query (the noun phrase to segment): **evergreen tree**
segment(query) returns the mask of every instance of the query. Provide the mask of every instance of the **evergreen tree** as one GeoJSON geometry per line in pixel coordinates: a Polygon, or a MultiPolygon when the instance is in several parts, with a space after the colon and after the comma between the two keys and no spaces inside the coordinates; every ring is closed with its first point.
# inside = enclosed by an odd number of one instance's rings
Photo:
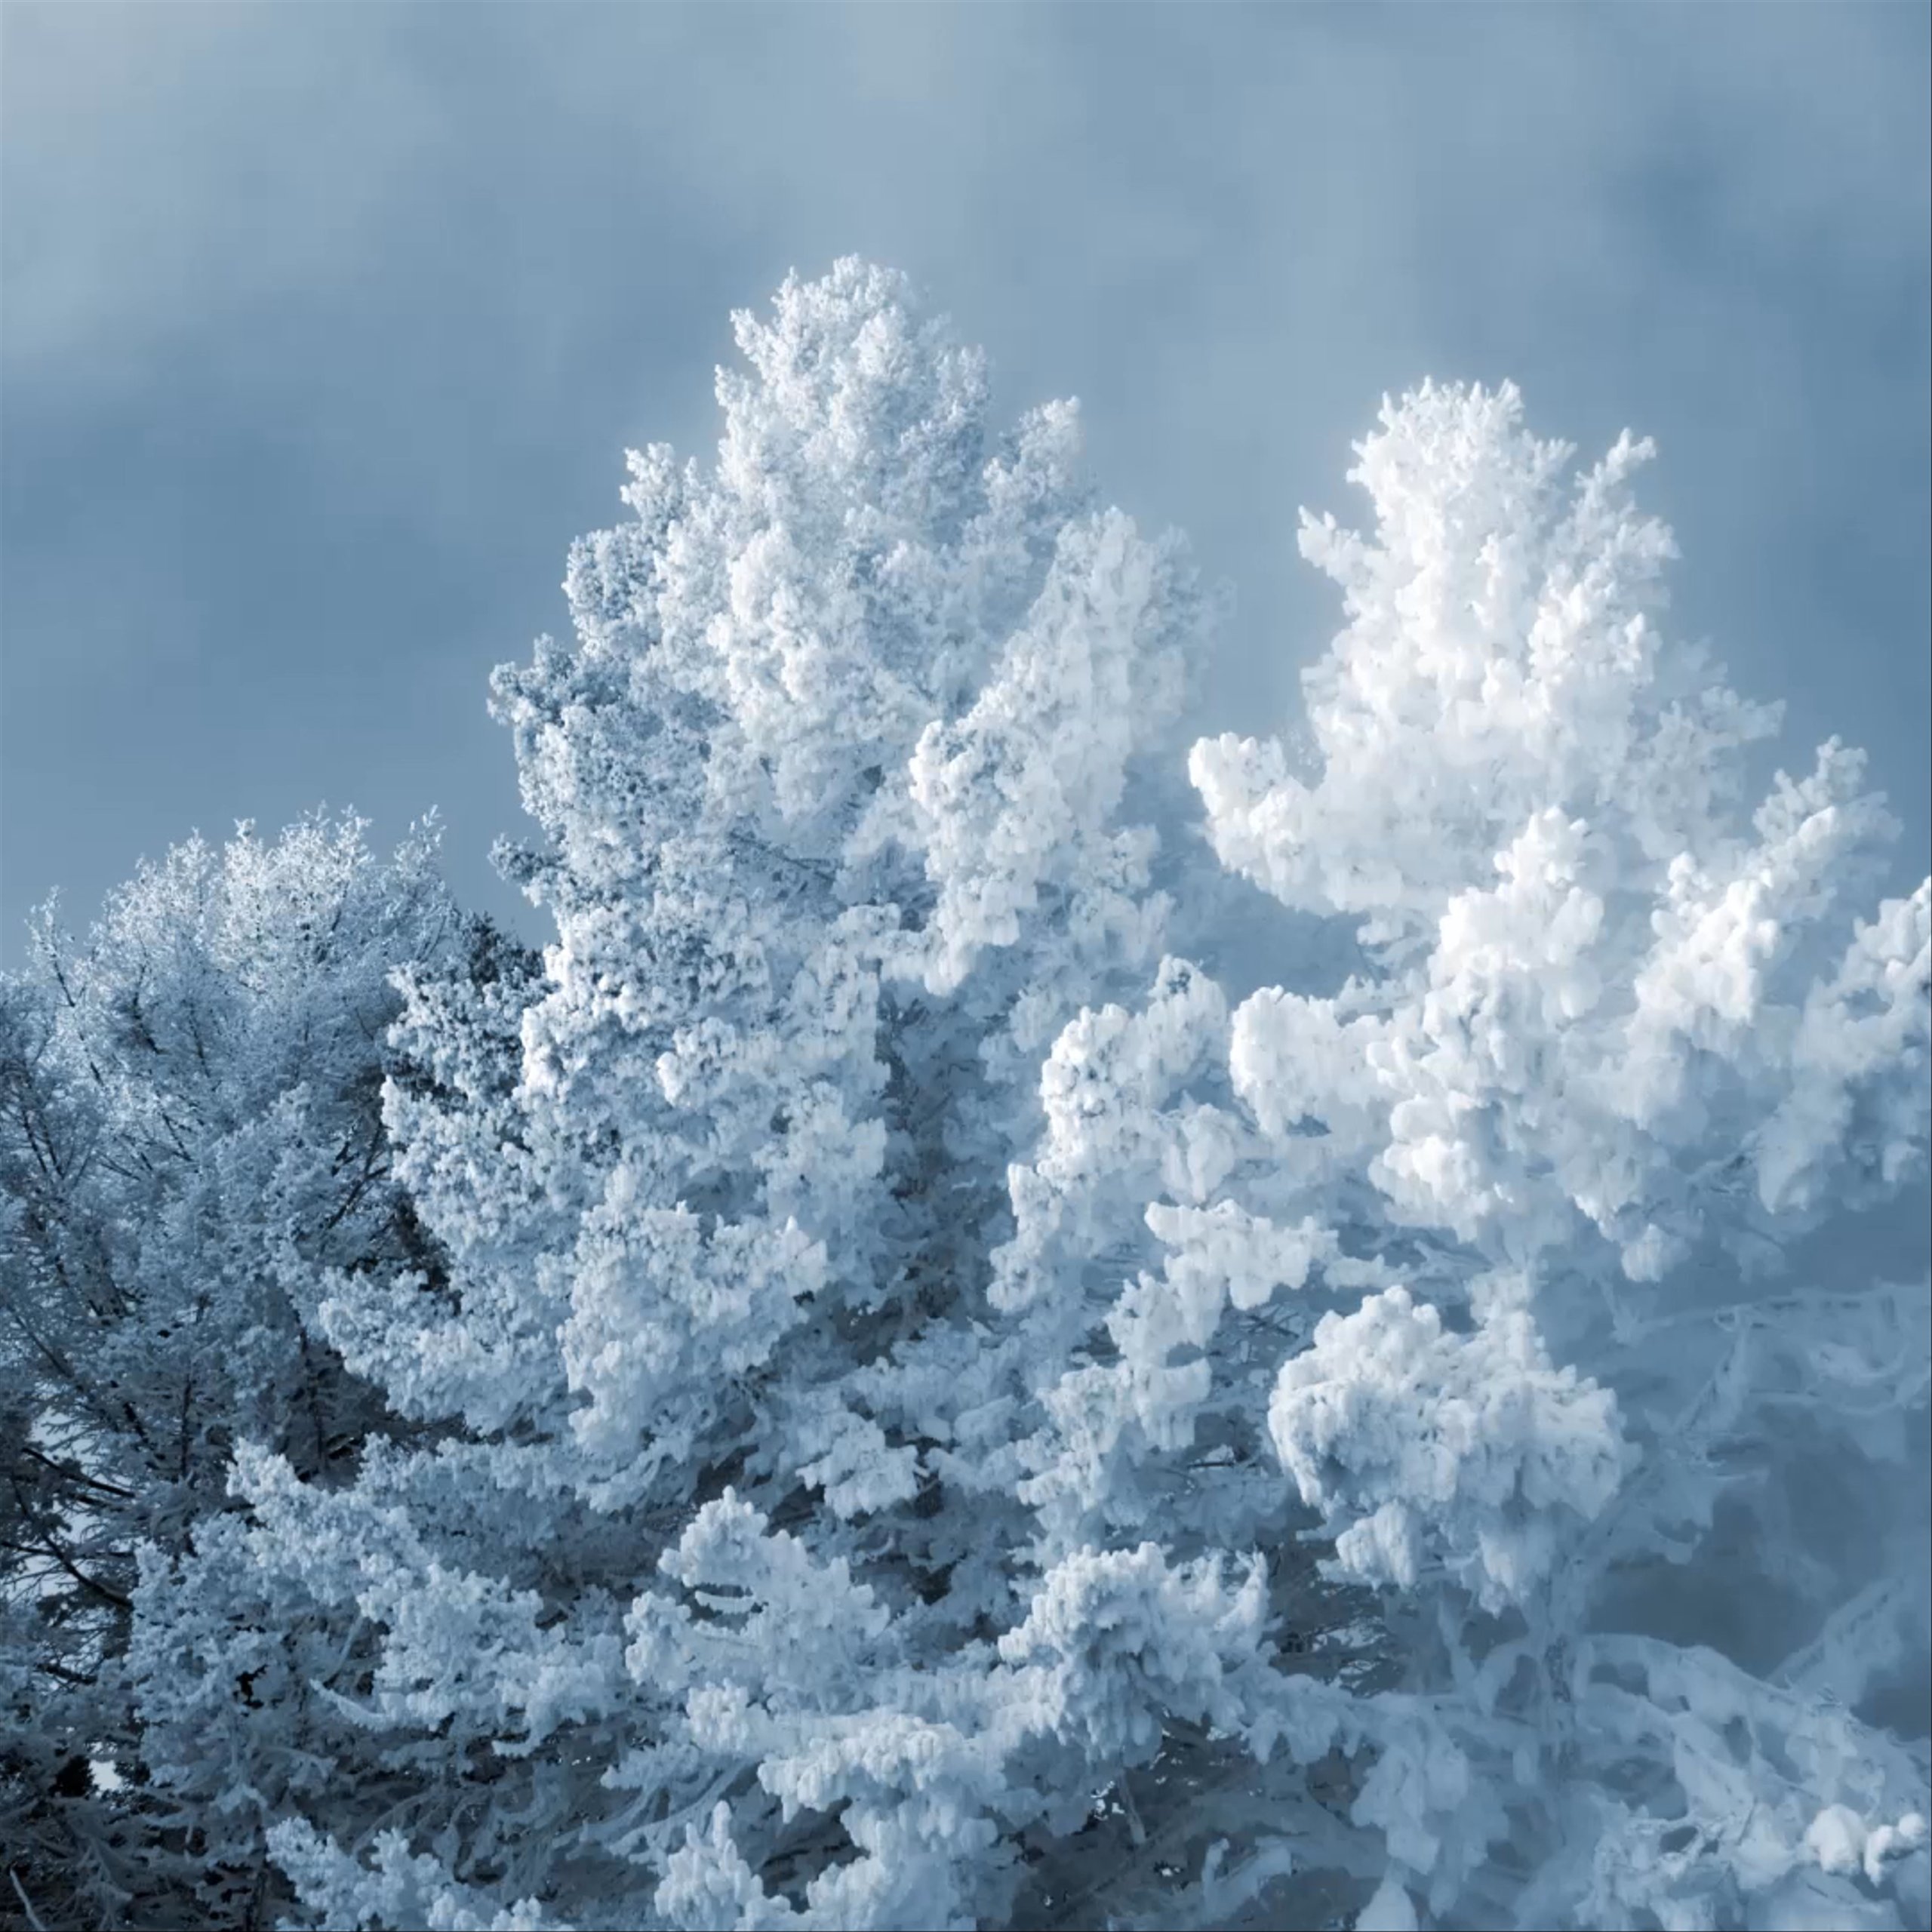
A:
{"type": "MultiPolygon", "coordinates": [[[[383,863],[368,851],[358,821],[314,819],[265,844],[247,829],[223,849],[191,841],[113,894],[86,943],[78,945],[45,912],[26,970],[0,981],[0,1661],[10,1715],[1,1813],[14,1881],[48,1924],[257,1922],[272,1884],[260,1827],[179,1802],[149,1781],[152,1745],[137,1709],[144,1690],[127,1657],[139,1564],[181,1558],[223,1511],[235,1443],[269,1444],[308,1481],[340,1481],[384,1414],[377,1392],[348,1374],[315,1324],[321,1282],[343,1271],[389,1275],[429,1247],[393,1171],[380,1107],[387,1029],[401,1008],[388,976],[405,960],[458,960],[466,932],[438,879],[427,836],[383,863]]],[[[256,1703],[246,1666],[238,1663],[225,1732],[202,1740],[205,1752],[229,1751],[256,1703]]]]}

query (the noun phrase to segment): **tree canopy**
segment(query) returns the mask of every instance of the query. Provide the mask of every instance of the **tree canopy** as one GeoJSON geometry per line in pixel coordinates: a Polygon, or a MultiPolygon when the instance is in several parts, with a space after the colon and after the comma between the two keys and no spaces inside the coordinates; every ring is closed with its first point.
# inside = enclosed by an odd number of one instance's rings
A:
{"type": "Polygon", "coordinates": [[[1340,587],[1343,624],[1279,737],[1187,738],[1192,697],[1226,611],[1174,535],[1149,535],[1088,484],[1072,402],[993,424],[984,365],[894,273],[851,260],[740,317],[715,463],[633,453],[622,523],[571,548],[569,637],[494,678],[535,833],[500,858],[554,926],[540,959],[448,902],[426,835],[381,862],[350,820],[176,849],[116,898],[85,946],[45,923],[32,964],[0,988],[0,1360],[7,1371],[0,1680],[11,1712],[0,1812],[18,1902],[47,1924],[737,1928],[1072,1924],[1904,1928],[1927,1918],[1930,1283],[1869,1278],[1852,1241],[1804,1240],[1921,1182],[1932,1107],[1932,887],[1879,900],[1893,821],[1836,740],[1752,803],[1757,752],[1780,723],[1669,629],[1669,534],[1635,495],[1651,445],[1625,436],[1593,465],[1529,432],[1515,389],[1426,383],[1384,406],[1351,472],[1370,512],[1360,531],[1304,515],[1301,552],[1340,587]]]}

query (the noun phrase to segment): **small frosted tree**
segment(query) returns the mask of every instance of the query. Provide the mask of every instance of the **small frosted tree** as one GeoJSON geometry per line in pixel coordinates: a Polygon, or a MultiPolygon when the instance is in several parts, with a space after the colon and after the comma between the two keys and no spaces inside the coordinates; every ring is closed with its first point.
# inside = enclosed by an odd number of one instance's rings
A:
{"type": "MultiPolygon", "coordinates": [[[[265,1878],[260,1817],[232,1820],[149,1779],[167,1755],[139,1714],[144,1687],[126,1669],[138,1562],[182,1556],[223,1511],[234,1442],[265,1441],[313,1481],[338,1480],[383,1413],[373,1391],[348,1375],[315,1325],[321,1282],[337,1270],[395,1270],[429,1247],[392,1169],[380,1108],[388,1028],[401,1008],[389,977],[402,962],[459,957],[465,932],[419,837],[386,863],[368,851],[358,821],[313,819],[267,842],[246,829],[223,848],[190,841],[117,891],[82,944],[43,914],[26,968],[0,981],[0,1358],[7,1407],[0,1437],[0,1660],[9,1707],[6,1829],[10,1869],[50,1922],[244,1921],[265,1878]]],[[[227,1734],[244,1729],[259,1699],[229,1681],[227,1734]]],[[[219,1724],[196,1746],[211,1761],[233,1743],[219,1724]]]]}
{"type": "Polygon", "coordinates": [[[316,1327],[415,1432],[367,1441],[351,1481],[323,1480],[266,1432],[232,1454],[233,1512],[187,1556],[143,1565],[134,1635],[154,1723],[185,1734],[246,1651],[279,1687],[256,1729],[291,1777],[269,1843],[318,1924],[737,1927],[1236,1922],[1244,1915],[1540,1926],[1906,1925],[1925,1915],[1925,1747],[1881,1715],[1925,1642],[1923,1534],[1881,1486],[1925,1479],[1927,1288],[1777,1276],[1794,1237],[1912,1181],[1927,1149],[1927,891],[1863,918],[1889,821],[1838,746],[1744,817],[1745,755],[1777,722],[1660,629],[1669,536],[1632,500],[1632,442],[1573,481],[1568,451],[1527,436],[1514,392],[1424,387],[1361,447],[1373,532],[1310,521],[1303,548],[1343,585],[1347,627],[1307,681],[1311,758],[1240,738],[1179,748],[1174,737],[1211,614],[1173,541],[1151,542],[1081,484],[1070,405],[990,436],[982,368],[890,274],[849,261],[739,322],[715,465],[633,457],[628,523],[574,546],[566,584],[575,636],[497,680],[540,842],[504,859],[555,923],[540,971],[405,971],[383,1116],[429,1251],[390,1269],[336,1266],[316,1289],[316,1327]],[[1275,903],[1280,983],[1238,998],[1203,967],[1232,878],[1275,903]]]}

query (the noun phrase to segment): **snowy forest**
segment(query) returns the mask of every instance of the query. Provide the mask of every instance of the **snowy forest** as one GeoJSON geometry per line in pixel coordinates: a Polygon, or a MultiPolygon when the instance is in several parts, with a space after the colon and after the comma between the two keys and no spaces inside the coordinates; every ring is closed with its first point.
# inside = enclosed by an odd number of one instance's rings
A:
{"type": "Polygon", "coordinates": [[[851,258],[737,318],[715,460],[633,452],[620,520],[570,550],[568,633],[494,677],[531,826],[497,855],[550,928],[540,952],[454,898],[429,819],[388,854],[352,815],[169,848],[74,933],[49,909],[0,993],[0,1914],[23,1927],[410,1928],[1489,1927],[1906,1932],[1931,1922],[1932,1284],[1863,1272],[1850,1219],[1921,1198],[1932,1109],[1932,883],[1883,896],[1895,824],[1847,746],[1780,752],[1780,715],[1671,626],[1672,534],[1641,503],[1647,441],[1589,453],[1543,436],[1515,389],[1427,383],[1365,410],[1354,465],[1298,539],[1336,614],[1296,715],[1190,743],[1186,720],[1229,607],[1174,534],[1149,534],[1087,476],[1074,404],[995,420],[985,361],[897,274],[851,258]]]}

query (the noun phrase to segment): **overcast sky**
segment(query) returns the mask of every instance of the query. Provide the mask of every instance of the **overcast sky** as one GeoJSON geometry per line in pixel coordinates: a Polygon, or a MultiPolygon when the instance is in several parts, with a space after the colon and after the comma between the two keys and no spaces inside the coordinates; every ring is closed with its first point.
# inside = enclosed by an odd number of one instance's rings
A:
{"type": "Polygon", "coordinates": [[[1293,715],[1296,673],[1337,627],[1331,589],[1293,555],[1297,504],[1356,512],[1342,473],[1382,394],[1426,374],[1519,381],[1535,427],[1596,450],[1627,423],[1662,445],[1646,491],[1678,532],[1678,624],[1714,641],[1747,694],[1787,698],[1791,758],[1832,731],[1866,746],[1906,827],[1899,878],[1927,865],[1930,334],[1927,7],[1054,7],[106,6],[9,3],[0,14],[0,957],[18,958],[24,914],[57,884],[75,921],[144,854],[249,817],[272,829],[317,802],[361,808],[385,844],[437,805],[451,876],[472,903],[512,906],[485,854],[520,821],[509,740],[485,715],[487,672],[565,621],[558,584],[570,538],[617,519],[622,449],[654,438],[709,451],[729,311],[853,251],[906,268],[991,355],[1002,407],[1077,393],[1102,489],[1146,521],[1179,523],[1240,596],[1203,723],[1250,728],[1293,715]]]}

